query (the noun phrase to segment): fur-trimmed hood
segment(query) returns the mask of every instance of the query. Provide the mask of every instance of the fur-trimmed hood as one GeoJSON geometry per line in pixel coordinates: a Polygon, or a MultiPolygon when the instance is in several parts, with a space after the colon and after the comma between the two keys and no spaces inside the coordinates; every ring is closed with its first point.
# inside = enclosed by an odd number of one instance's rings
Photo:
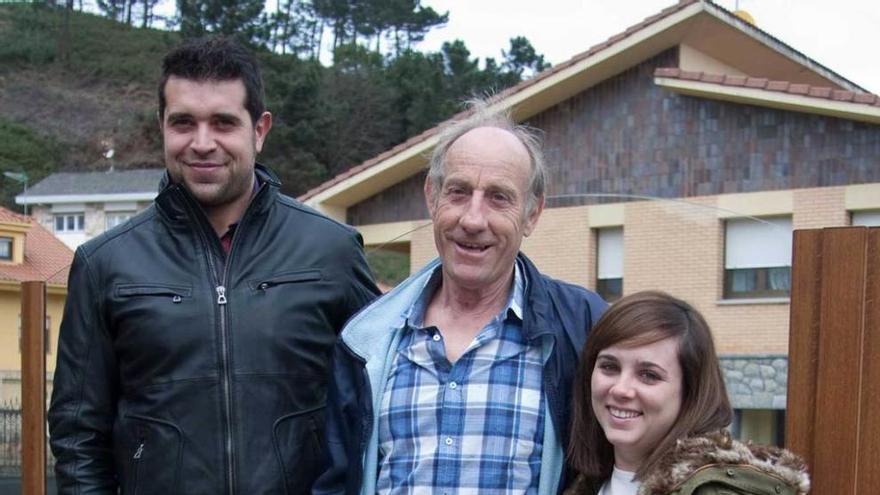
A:
{"type": "MultiPolygon", "coordinates": [[[[805,464],[801,458],[789,451],[775,447],[742,443],[732,439],[726,430],[708,435],[679,440],[673,450],[665,455],[641,483],[638,495],[677,495],[717,493],[805,495],[809,493],[810,483],[805,464]]],[[[595,495],[600,488],[580,473],[563,495],[595,495]]]]}
{"type": "Polygon", "coordinates": [[[752,476],[757,476],[767,483],[787,485],[792,493],[805,494],[809,492],[810,484],[805,464],[801,458],[787,450],[775,447],[742,443],[731,438],[729,432],[724,431],[710,435],[680,440],[674,449],[661,460],[657,467],[643,482],[638,495],[667,495],[680,489],[700,473],[715,467],[732,477],[736,468],[747,468],[752,476]]]}

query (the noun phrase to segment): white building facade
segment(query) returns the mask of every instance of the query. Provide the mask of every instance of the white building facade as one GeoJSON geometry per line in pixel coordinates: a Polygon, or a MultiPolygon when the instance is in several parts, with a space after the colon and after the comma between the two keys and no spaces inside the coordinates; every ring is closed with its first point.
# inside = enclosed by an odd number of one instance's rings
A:
{"type": "Polygon", "coordinates": [[[27,205],[35,219],[72,249],[109,229],[122,224],[134,215],[149,206],[158,193],[159,183],[164,174],[164,169],[137,169],[112,171],[59,173],[48,176],[26,192],[16,197],[16,204],[27,205]]]}

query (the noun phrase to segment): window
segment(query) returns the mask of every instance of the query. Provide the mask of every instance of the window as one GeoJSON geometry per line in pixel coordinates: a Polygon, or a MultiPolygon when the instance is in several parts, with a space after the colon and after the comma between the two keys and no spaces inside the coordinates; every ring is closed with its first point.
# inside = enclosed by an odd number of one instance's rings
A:
{"type": "Polygon", "coordinates": [[[623,228],[617,227],[615,228],[605,228],[597,230],[597,279],[596,290],[599,295],[609,302],[616,300],[622,296],[623,280],[623,228]]]}
{"type": "Polygon", "coordinates": [[[13,238],[7,237],[0,237],[0,260],[12,261],[13,257],[13,238]]]}
{"type": "Polygon", "coordinates": [[[761,409],[735,409],[733,420],[729,428],[733,437],[745,442],[749,441],[769,445],[783,446],[785,441],[785,410],[761,409]]]}
{"type": "Polygon", "coordinates": [[[110,212],[106,213],[106,229],[108,230],[119,225],[120,225],[130,219],[136,212],[124,211],[119,212],[110,212]]]}
{"type": "Polygon", "coordinates": [[[74,232],[80,232],[84,231],[84,213],[70,213],[66,214],[56,214],[54,218],[55,222],[55,233],[74,232]]]}
{"type": "Polygon", "coordinates": [[[871,211],[857,211],[852,213],[851,220],[851,224],[855,226],[863,226],[876,227],[880,226],[880,210],[875,210],[871,211]]]}
{"type": "Polygon", "coordinates": [[[724,293],[726,299],[788,297],[790,291],[792,230],[790,217],[778,217],[758,220],[752,219],[732,220],[726,221],[724,293]]]}

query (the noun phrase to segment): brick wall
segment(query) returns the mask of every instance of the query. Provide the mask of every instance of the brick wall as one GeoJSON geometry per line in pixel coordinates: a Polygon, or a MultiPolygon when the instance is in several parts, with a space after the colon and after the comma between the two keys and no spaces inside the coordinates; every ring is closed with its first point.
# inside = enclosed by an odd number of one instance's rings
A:
{"type": "Polygon", "coordinates": [[[845,187],[830,187],[826,188],[815,188],[798,190],[794,191],[794,196],[793,200],[795,213],[792,220],[792,229],[806,229],[849,225],[849,215],[845,208],[845,187]]]}
{"type": "MultiPolygon", "coordinates": [[[[720,196],[704,196],[678,200],[639,201],[626,203],[624,213],[624,294],[651,289],[663,290],[688,301],[704,314],[712,328],[719,353],[729,355],[754,354],[787,354],[788,345],[789,303],[782,301],[740,302],[723,299],[724,245],[724,221],[716,207],[720,196]]],[[[595,231],[590,224],[590,212],[596,205],[545,209],[532,235],[523,242],[523,250],[543,272],[551,276],[591,288],[595,285],[596,249],[595,231]]],[[[795,189],[792,215],[794,229],[847,225],[849,218],[844,205],[845,187],[795,189]]],[[[416,270],[436,255],[432,229],[426,228],[414,233],[411,248],[411,264],[416,270]]]]}
{"type": "Polygon", "coordinates": [[[415,272],[431,260],[437,256],[437,252],[434,241],[433,232],[433,226],[429,226],[413,232],[410,248],[410,254],[411,272],[415,272]]]}
{"type": "Polygon", "coordinates": [[[550,276],[588,287],[594,287],[595,279],[595,243],[588,223],[588,208],[584,207],[545,209],[540,218],[537,227],[530,237],[526,238],[522,247],[523,252],[537,265],[542,272],[550,276]]]}

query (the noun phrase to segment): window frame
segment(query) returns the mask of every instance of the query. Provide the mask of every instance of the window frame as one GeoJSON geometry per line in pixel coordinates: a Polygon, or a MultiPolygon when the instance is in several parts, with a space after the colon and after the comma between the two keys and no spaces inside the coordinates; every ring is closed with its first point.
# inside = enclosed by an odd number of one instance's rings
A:
{"type": "Polygon", "coordinates": [[[624,281],[623,275],[624,239],[624,226],[609,226],[605,227],[594,228],[594,232],[596,241],[596,260],[595,267],[596,271],[595,282],[596,293],[606,301],[611,302],[615,301],[622,297],[624,281]],[[600,275],[602,262],[602,240],[603,232],[607,234],[619,232],[620,277],[603,277],[600,275]]]}
{"type": "Polygon", "coordinates": [[[85,232],[85,212],[71,212],[69,213],[55,213],[53,216],[53,221],[54,233],[58,234],[77,233],[85,232]],[[59,219],[61,222],[61,229],[59,229],[59,219]],[[70,228],[71,222],[73,226],[70,228]]]}
{"type": "Polygon", "coordinates": [[[0,236],[0,245],[7,244],[8,246],[8,256],[0,255],[0,261],[14,261],[14,252],[15,240],[13,237],[5,236],[0,236]]]}
{"type": "Polygon", "coordinates": [[[124,210],[119,211],[109,211],[105,212],[105,230],[109,230],[122,224],[129,220],[138,213],[136,211],[124,210]],[[110,225],[110,219],[118,217],[124,217],[114,225],[110,225]]]}
{"type": "MultiPolygon", "coordinates": [[[[763,266],[753,266],[737,268],[729,268],[729,239],[731,222],[754,222],[755,220],[747,218],[732,218],[724,220],[724,251],[723,255],[722,300],[733,301],[749,299],[761,300],[782,299],[790,298],[791,288],[791,261],[786,265],[775,264],[763,266]],[[753,280],[749,289],[745,290],[735,290],[736,275],[750,276],[753,280]],[[784,273],[783,278],[782,288],[773,288],[774,270],[778,273],[784,273]]],[[[776,216],[759,218],[766,221],[787,220],[790,227],[793,231],[792,215],[780,215],[776,216]]],[[[753,242],[762,242],[759,238],[753,242]]],[[[791,245],[787,250],[791,251],[791,245]]]]}

